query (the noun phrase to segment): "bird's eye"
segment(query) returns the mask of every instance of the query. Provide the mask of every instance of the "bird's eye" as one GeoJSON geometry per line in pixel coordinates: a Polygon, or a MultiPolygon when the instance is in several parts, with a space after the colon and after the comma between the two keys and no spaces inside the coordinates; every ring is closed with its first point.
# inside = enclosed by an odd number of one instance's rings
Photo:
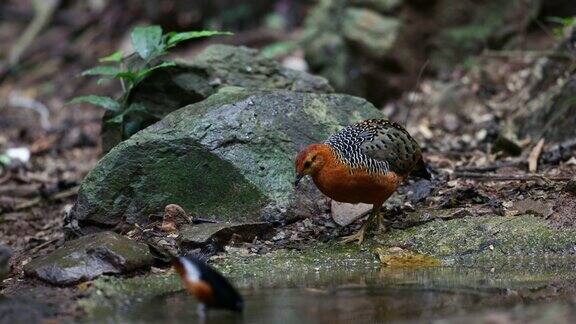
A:
{"type": "Polygon", "coordinates": [[[317,157],[317,155],[315,155],[312,157],[312,161],[315,161],[317,157]]]}
{"type": "Polygon", "coordinates": [[[306,161],[304,164],[304,168],[306,169],[310,167],[311,166],[311,162],[310,161],[306,161]]]}

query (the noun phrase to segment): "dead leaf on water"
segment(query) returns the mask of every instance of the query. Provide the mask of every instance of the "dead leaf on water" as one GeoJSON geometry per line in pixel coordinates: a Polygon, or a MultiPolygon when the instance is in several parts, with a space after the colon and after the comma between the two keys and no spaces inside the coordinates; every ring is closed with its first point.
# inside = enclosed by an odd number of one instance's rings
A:
{"type": "Polygon", "coordinates": [[[390,248],[386,248],[380,247],[375,250],[381,262],[382,266],[389,267],[429,267],[440,266],[442,262],[438,259],[427,255],[417,253],[407,250],[402,249],[397,247],[390,248]]]}

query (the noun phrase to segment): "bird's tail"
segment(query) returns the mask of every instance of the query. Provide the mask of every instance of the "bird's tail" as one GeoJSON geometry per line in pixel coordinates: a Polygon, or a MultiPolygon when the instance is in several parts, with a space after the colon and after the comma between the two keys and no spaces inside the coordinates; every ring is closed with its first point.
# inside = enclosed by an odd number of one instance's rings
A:
{"type": "Polygon", "coordinates": [[[411,175],[414,176],[428,180],[431,180],[431,175],[428,170],[426,165],[422,158],[421,158],[417,164],[416,168],[411,172],[411,175]]]}

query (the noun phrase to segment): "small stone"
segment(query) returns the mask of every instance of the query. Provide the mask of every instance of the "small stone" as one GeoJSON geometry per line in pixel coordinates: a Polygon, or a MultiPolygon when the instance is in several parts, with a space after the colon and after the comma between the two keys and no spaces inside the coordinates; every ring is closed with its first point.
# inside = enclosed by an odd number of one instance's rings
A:
{"type": "Polygon", "coordinates": [[[251,242],[257,237],[260,238],[267,235],[271,229],[271,225],[267,223],[204,223],[195,225],[187,224],[182,227],[180,235],[178,239],[181,246],[190,249],[204,246],[208,244],[214,243],[220,246],[224,246],[234,237],[236,241],[251,242]]]}
{"type": "Polygon", "coordinates": [[[565,191],[574,195],[576,195],[576,178],[572,178],[574,179],[569,180],[566,184],[564,188],[565,191]]]}
{"type": "Polygon", "coordinates": [[[279,231],[276,235],[271,238],[272,241],[278,241],[282,240],[286,238],[286,234],[285,231],[279,231]]]}
{"type": "Polygon", "coordinates": [[[554,204],[551,202],[541,200],[537,200],[529,198],[525,199],[514,202],[512,207],[516,212],[517,215],[531,214],[542,217],[547,218],[554,213],[554,204]]]}
{"type": "Polygon", "coordinates": [[[366,214],[371,211],[373,205],[361,203],[357,204],[353,204],[343,203],[332,200],[331,205],[331,212],[334,222],[341,226],[346,226],[352,223],[366,214]]]}

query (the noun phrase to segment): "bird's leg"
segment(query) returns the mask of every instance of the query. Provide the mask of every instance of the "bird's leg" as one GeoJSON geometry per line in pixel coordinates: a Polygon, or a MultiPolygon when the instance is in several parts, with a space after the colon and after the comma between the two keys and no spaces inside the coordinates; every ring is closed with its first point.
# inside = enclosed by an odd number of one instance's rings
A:
{"type": "Polygon", "coordinates": [[[384,214],[380,212],[378,212],[377,221],[377,230],[382,233],[383,233],[387,230],[386,225],[384,221],[384,214]]]}
{"type": "Polygon", "coordinates": [[[206,322],[204,321],[206,317],[206,311],[207,313],[206,305],[203,303],[199,303],[198,306],[198,316],[201,323],[202,323],[206,322]]]}
{"type": "Polygon", "coordinates": [[[368,218],[357,232],[349,236],[346,236],[342,238],[341,243],[347,243],[355,241],[357,241],[359,245],[363,242],[365,234],[370,225],[379,214],[380,205],[379,207],[375,205],[372,210],[369,217],[368,218]]]}

